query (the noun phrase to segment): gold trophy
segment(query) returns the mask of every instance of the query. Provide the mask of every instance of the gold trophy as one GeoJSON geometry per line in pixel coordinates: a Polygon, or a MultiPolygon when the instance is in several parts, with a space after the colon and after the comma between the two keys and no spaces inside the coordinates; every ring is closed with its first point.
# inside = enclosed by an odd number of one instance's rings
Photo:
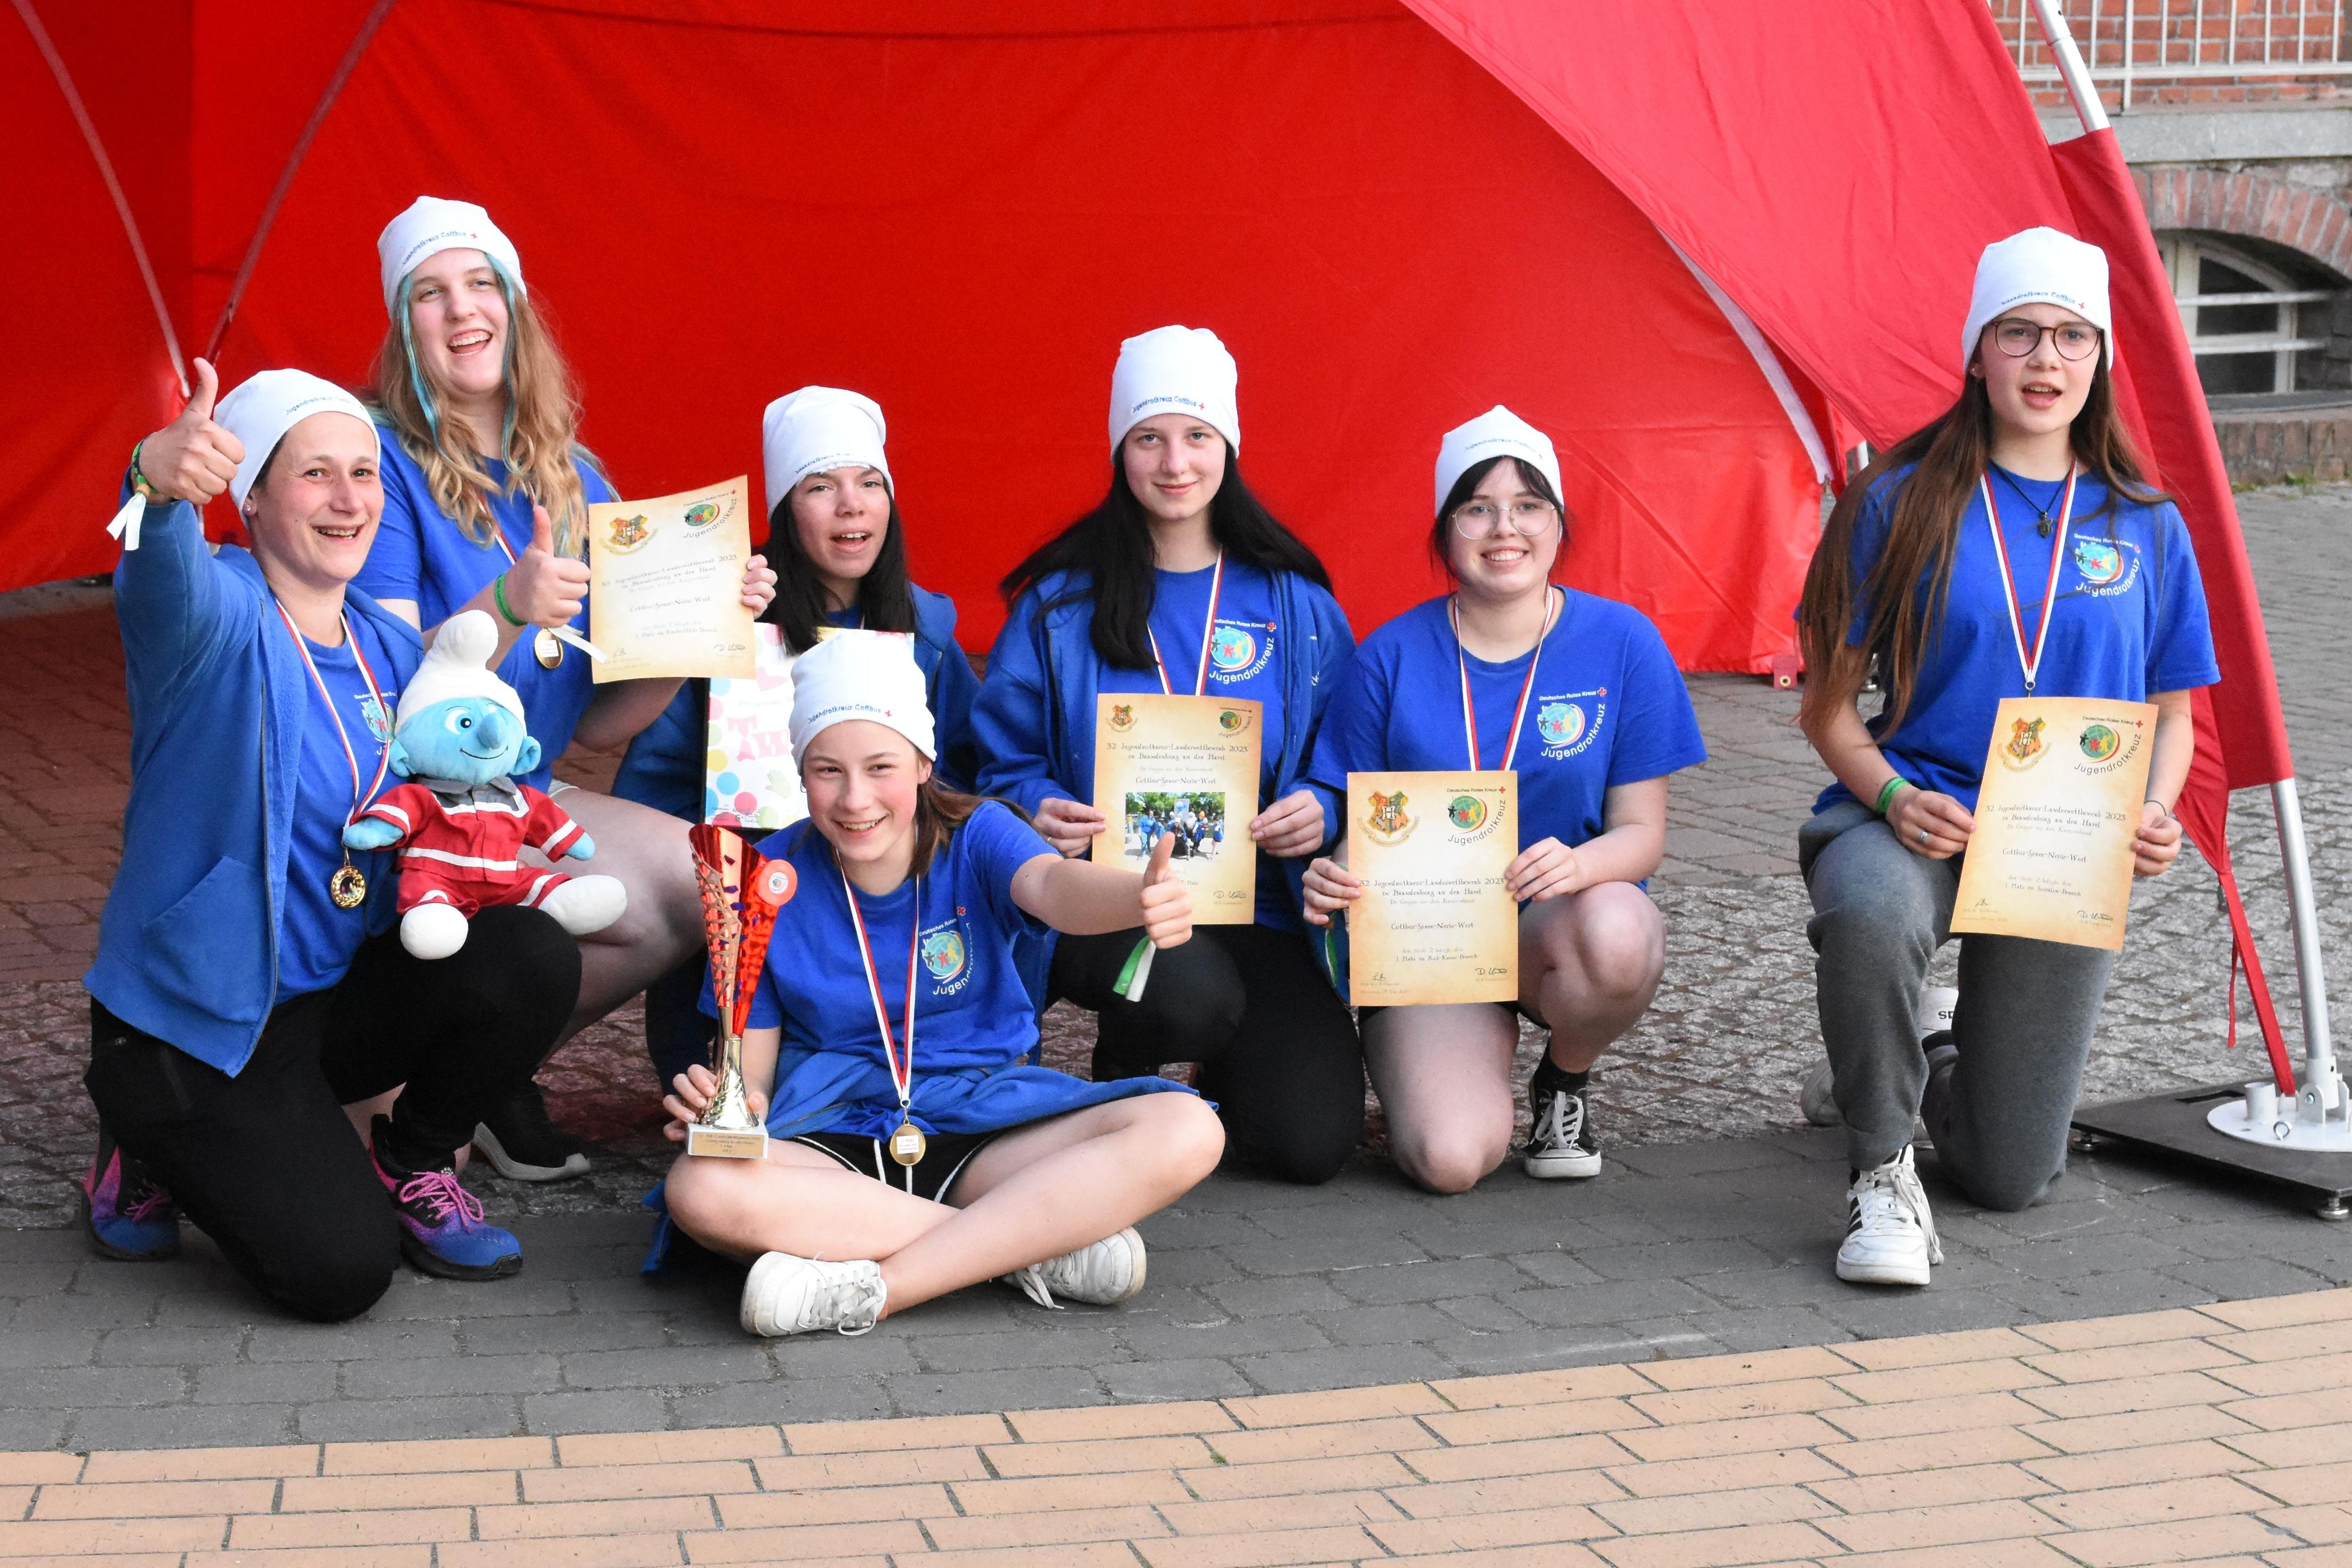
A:
{"type": "Polygon", "coordinates": [[[719,1037],[712,1064],[718,1089],[699,1119],[688,1126],[687,1151],[689,1155],[748,1159],[763,1158],[768,1140],[766,1127],[750,1108],[742,1070],[742,1037],[778,911],[793,896],[796,880],[788,862],[765,860],[736,832],[705,824],[690,829],[698,888],[703,904],[719,1037]]]}

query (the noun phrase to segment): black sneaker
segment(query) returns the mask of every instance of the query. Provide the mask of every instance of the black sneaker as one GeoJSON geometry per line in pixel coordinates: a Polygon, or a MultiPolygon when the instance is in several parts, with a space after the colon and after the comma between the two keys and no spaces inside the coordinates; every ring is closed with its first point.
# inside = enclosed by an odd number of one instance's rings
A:
{"type": "Polygon", "coordinates": [[[583,1175],[591,1169],[584,1152],[552,1123],[546,1108],[543,1092],[536,1082],[528,1082],[488,1113],[475,1130],[473,1143],[503,1177],[534,1183],[556,1182],[583,1175]]]}
{"type": "Polygon", "coordinates": [[[1523,1164],[1528,1175],[1539,1179],[1585,1179],[1599,1175],[1603,1163],[1591,1130],[1585,1089],[1541,1088],[1541,1074],[1528,1085],[1532,1121],[1523,1164]]]}

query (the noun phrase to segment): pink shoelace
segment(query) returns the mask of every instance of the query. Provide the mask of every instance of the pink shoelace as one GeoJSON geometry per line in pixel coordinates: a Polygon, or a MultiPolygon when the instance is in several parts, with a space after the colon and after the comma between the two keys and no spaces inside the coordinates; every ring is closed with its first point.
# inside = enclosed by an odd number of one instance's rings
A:
{"type": "Polygon", "coordinates": [[[479,1201],[459,1184],[454,1171],[446,1169],[416,1173],[402,1185],[395,1197],[402,1207],[419,1201],[432,1205],[429,1216],[436,1222],[446,1220],[453,1209],[470,1226],[486,1222],[486,1212],[479,1201]]]}

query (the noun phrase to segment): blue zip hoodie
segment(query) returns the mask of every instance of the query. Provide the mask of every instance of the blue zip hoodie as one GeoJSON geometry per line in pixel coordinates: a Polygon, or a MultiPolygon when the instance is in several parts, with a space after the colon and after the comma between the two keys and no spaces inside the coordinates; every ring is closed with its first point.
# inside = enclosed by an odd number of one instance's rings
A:
{"type": "MultiPolygon", "coordinates": [[[[210,553],[191,505],[148,508],[142,548],[123,554],[114,574],[117,616],[125,649],[133,778],[124,817],[122,861],[101,915],[98,958],[84,978],[89,994],[120,1019],[234,1077],[250,1058],[277,997],[278,942],[309,682],[300,655],[270,610],[271,595],[254,556],[233,545],[210,553]]],[[[358,590],[346,589],[348,609],[369,621],[394,658],[388,689],[404,686],[423,656],[418,632],[358,590]]],[[[396,878],[373,878],[365,913],[369,935],[389,929],[395,916],[396,878]]]]}
{"type": "MultiPolygon", "coordinates": [[[[614,795],[694,823],[704,819],[707,682],[688,680],[664,711],[632,741],[614,779],[614,795]]],[[[958,612],[951,598],[910,584],[916,619],[915,657],[924,675],[936,728],[936,776],[945,787],[968,791],[978,767],[970,717],[979,683],[953,635],[958,612]]]]}
{"type": "MultiPolygon", "coordinates": [[[[1092,801],[1096,711],[1102,662],[1091,641],[1092,599],[1081,596],[1046,610],[1043,608],[1077,582],[1071,574],[1055,574],[1040,581],[1016,603],[989,657],[971,721],[981,755],[979,793],[1010,801],[1032,816],[1047,798],[1092,801]]],[[[1281,626],[1307,628],[1304,637],[1286,637],[1277,645],[1284,685],[1285,730],[1275,770],[1276,800],[1307,785],[1304,773],[1323,708],[1355,647],[1344,612],[1330,594],[1294,573],[1271,573],[1281,626]]],[[[1279,859],[1295,903],[1302,901],[1301,880],[1310,857],[1279,859]]],[[[1339,822],[1326,800],[1327,830],[1339,822]]]]}

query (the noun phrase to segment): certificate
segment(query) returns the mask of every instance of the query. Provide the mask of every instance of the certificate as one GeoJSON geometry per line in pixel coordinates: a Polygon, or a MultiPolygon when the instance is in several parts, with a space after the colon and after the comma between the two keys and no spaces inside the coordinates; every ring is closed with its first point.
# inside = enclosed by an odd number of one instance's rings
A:
{"type": "Polygon", "coordinates": [[[1258,812],[1263,710],[1256,701],[1171,695],[1104,693],[1097,698],[1094,805],[1108,821],[1091,846],[1094,862],[1140,870],[1161,838],[1175,837],[1170,868],[1192,891],[1195,924],[1250,924],[1255,921],[1256,854],[1246,826],[1258,812]]]}
{"type": "Polygon", "coordinates": [[[2153,750],[2157,710],[2152,704],[2084,699],[2005,699],[2000,703],[1950,926],[1951,931],[2007,935],[2115,950],[2122,949],[2134,870],[2134,848],[2153,750]]]}
{"type": "Polygon", "coordinates": [[[607,656],[594,666],[595,683],[656,677],[753,677],[756,671],[752,632],[755,616],[742,602],[742,576],[751,552],[748,481],[740,477],[712,488],[646,500],[594,503],[590,506],[591,637],[607,656]]]}
{"type": "Polygon", "coordinates": [[[1348,866],[1365,889],[1348,911],[1350,999],[1359,1006],[1516,1001],[1517,994],[1518,910],[1504,876],[1518,851],[1517,774],[1513,771],[1350,773],[1348,778],[1348,866]]]}

